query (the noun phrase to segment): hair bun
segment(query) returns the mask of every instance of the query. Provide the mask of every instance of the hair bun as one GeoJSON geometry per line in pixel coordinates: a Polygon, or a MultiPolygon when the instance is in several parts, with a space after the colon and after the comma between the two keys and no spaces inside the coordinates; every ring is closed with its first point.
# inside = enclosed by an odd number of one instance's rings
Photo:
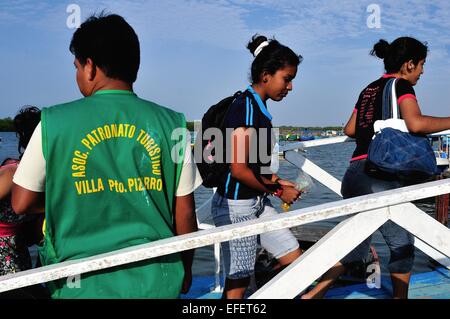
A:
{"type": "Polygon", "coordinates": [[[268,41],[267,37],[266,37],[262,35],[254,34],[250,42],[248,43],[247,48],[251,53],[253,56],[255,51],[257,49],[259,45],[265,41],[268,41]]]}
{"type": "Polygon", "coordinates": [[[383,59],[389,55],[391,48],[391,46],[386,40],[380,39],[374,46],[371,52],[371,55],[376,56],[381,59],[383,59]]]}

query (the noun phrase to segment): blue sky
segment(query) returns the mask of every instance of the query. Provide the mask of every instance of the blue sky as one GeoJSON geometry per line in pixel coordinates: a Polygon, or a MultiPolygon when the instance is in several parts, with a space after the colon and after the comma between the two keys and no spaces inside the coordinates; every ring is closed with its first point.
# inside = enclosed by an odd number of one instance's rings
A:
{"type": "Polygon", "coordinates": [[[137,95],[185,113],[188,120],[199,119],[209,106],[226,96],[246,87],[252,58],[245,45],[254,33],[272,36],[304,57],[290,95],[281,102],[269,102],[269,109],[273,116],[275,125],[324,126],[346,123],[361,89],[383,73],[382,61],[370,56],[369,51],[380,37],[392,42],[397,37],[407,35],[428,42],[430,50],[424,74],[415,89],[423,113],[438,116],[450,116],[450,1],[414,1],[300,0],[189,0],[63,1],[0,0],[0,118],[13,115],[22,105],[31,104],[42,107],[69,101],[81,97],[76,85],[73,58],[68,48],[74,30],[67,27],[66,22],[69,15],[65,9],[71,4],[77,4],[81,9],[81,20],[103,9],[124,16],[135,29],[141,41],[141,66],[135,88],[137,95]],[[381,10],[381,28],[369,28],[366,22],[371,13],[366,11],[369,4],[377,4],[381,10]]]}

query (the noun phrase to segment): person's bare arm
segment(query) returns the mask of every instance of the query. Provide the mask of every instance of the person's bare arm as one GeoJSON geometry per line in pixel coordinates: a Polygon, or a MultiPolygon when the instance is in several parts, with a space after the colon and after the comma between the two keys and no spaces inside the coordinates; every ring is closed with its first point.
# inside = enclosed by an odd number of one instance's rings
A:
{"type": "Polygon", "coordinates": [[[4,199],[11,194],[13,182],[12,181],[14,173],[16,169],[16,166],[8,166],[10,167],[5,167],[0,170],[0,200],[4,199]]]}
{"type": "MultiPolygon", "coordinates": [[[[197,222],[195,210],[195,204],[193,192],[189,195],[176,197],[175,202],[175,209],[174,213],[175,229],[176,235],[181,235],[190,233],[195,232],[198,230],[197,222]]],[[[188,292],[192,282],[192,266],[194,254],[194,249],[181,252],[182,259],[185,271],[185,277],[183,283],[182,289],[182,293],[186,293],[188,292]]]]}
{"type": "Polygon", "coordinates": [[[418,104],[416,100],[412,98],[407,98],[400,102],[400,108],[401,114],[409,131],[416,134],[429,134],[438,132],[450,129],[450,117],[435,117],[422,115],[418,104]]]}
{"type": "Polygon", "coordinates": [[[353,112],[347,123],[344,128],[344,134],[348,136],[349,137],[354,138],[356,134],[356,122],[357,112],[353,112]]]}
{"type": "MultiPolygon", "coordinates": [[[[274,184],[273,181],[260,176],[260,179],[258,179],[248,165],[249,159],[250,146],[254,137],[255,131],[244,128],[238,128],[233,131],[232,138],[232,149],[231,175],[240,182],[253,189],[266,193],[272,193],[261,181],[267,184],[274,184]]],[[[283,186],[283,192],[280,198],[285,202],[291,204],[301,195],[293,186],[283,186]]]]}
{"type": "Polygon", "coordinates": [[[248,167],[249,158],[249,154],[254,133],[253,129],[249,129],[241,127],[243,128],[238,128],[233,131],[231,138],[232,143],[231,144],[232,149],[230,171],[231,169],[231,176],[236,179],[253,189],[257,190],[261,192],[270,192],[256,177],[252,170],[248,167]]]}
{"type": "Polygon", "coordinates": [[[13,209],[16,214],[39,213],[45,213],[45,193],[31,191],[13,183],[12,196],[11,200],[13,209]]]}

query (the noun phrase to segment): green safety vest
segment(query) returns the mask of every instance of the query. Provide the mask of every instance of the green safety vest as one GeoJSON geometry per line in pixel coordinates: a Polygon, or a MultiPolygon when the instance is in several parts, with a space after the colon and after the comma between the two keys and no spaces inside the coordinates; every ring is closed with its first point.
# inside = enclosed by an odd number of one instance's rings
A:
{"type": "MultiPolygon", "coordinates": [[[[102,90],[89,97],[42,110],[42,135],[43,151],[46,162],[46,211],[45,236],[43,245],[38,249],[43,266],[91,256],[174,236],[173,217],[174,201],[184,156],[185,134],[179,134],[177,139],[172,140],[172,132],[177,128],[185,129],[186,123],[183,115],[137,97],[133,92],[120,90],[102,90]],[[179,161],[172,160],[172,150],[179,155],[179,161]]],[[[184,274],[180,253],[156,258],[83,274],[79,277],[59,280],[47,283],[53,298],[178,298],[184,274]]]]}

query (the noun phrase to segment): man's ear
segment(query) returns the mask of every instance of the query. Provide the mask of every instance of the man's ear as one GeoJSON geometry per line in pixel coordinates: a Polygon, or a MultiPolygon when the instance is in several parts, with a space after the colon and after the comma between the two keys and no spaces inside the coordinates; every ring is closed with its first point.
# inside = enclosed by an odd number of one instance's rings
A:
{"type": "Polygon", "coordinates": [[[87,58],[86,63],[84,67],[85,68],[84,71],[87,77],[88,81],[92,81],[95,79],[97,72],[95,63],[93,62],[91,58],[87,58]]]}

